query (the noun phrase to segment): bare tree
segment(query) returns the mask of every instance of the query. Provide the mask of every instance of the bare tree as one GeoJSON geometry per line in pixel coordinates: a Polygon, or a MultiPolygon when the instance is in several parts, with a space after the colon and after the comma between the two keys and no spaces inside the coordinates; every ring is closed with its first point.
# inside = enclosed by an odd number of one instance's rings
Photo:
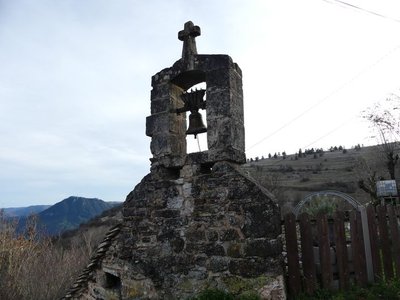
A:
{"type": "Polygon", "coordinates": [[[359,158],[356,163],[356,168],[355,168],[358,178],[358,184],[359,188],[370,195],[372,204],[375,205],[379,204],[377,193],[377,189],[376,184],[379,179],[377,172],[377,168],[371,167],[369,163],[363,158],[359,158]]]}
{"type": "Polygon", "coordinates": [[[37,223],[35,218],[28,220],[26,230],[21,233],[17,231],[17,223],[6,218],[0,209],[0,298],[5,300],[18,299],[24,300],[37,299],[47,300],[60,298],[68,287],[70,286],[77,275],[83,268],[89,259],[89,253],[86,245],[81,245],[67,249],[56,246],[49,237],[43,236],[37,230],[37,223]]]}
{"type": "Polygon", "coordinates": [[[395,172],[395,168],[399,160],[398,149],[398,143],[400,136],[400,97],[395,94],[391,94],[385,101],[376,103],[370,108],[363,112],[363,118],[369,121],[381,148],[381,153],[385,162],[390,178],[394,180],[396,176],[395,172]]]}

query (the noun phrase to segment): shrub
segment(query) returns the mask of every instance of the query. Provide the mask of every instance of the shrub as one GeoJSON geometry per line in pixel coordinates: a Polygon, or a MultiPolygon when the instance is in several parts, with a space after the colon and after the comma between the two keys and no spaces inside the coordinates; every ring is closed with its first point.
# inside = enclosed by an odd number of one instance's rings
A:
{"type": "Polygon", "coordinates": [[[197,296],[193,298],[190,299],[193,300],[233,300],[236,298],[232,297],[234,296],[223,291],[217,290],[206,290],[202,292],[197,296]]]}
{"type": "Polygon", "coordinates": [[[282,172],[286,173],[289,172],[293,172],[294,170],[294,169],[291,165],[287,164],[283,165],[279,165],[279,171],[282,172]]]}
{"type": "Polygon", "coordinates": [[[315,190],[335,190],[346,193],[353,193],[356,191],[356,187],[354,183],[352,182],[335,181],[333,182],[329,182],[323,183],[317,186],[315,186],[315,190]]]}
{"type": "Polygon", "coordinates": [[[302,207],[302,212],[305,212],[314,217],[315,217],[320,213],[327,214],[328,216],[332,216],[335,211],[336,211],[338,207],[338,203],[336,198],[335,197],[325,196],[315,196],[317,197],[313,198],[302,207]]]}
{"type": "Polygon", "coordinates": [[[300,180],[300,182],[306,182],[310,181],[310,178],[308,177],[302,177],[300,180]]]}
{"type": "Polygon", "coordinates": [[[375,299],[386,300],[391,300],[400,299],[400,282],[399,278],[389,281],[381,281],[368,286],[369,287],[364,288],[356,286],[352,286],[350,290],[344,291],[338,291],[318,290],[312,295],[300,295],[295,299],[304,300],[337,300],[352,299],[356,300],[360,299],[377,300],[375,299]]]}
{"type": "Polygon", "coordinates": [[[17,230],[17,223],[5,218],[0,211],[0,299],[36,299],[47,300],[60,298],[65,292],[66,288],[70,286],[76,275],[81,271],[88,260],[88,254],[87,247],[83,243],[76,245],[67,251],[60,247],[55,246],[50,238],[42,235],[37,229],[36,224],[36,219],[32,218],[28,221],[25,232],[19,233],[17,230]]]}
{"type": "Polygon", "coordinates": [[[254,293],[235,296],[230,293],[224,291],[218,290],[213,289],[215,290],[208,289],[210,290],[205,290],[201,292],[201,293],[194,297],[190,298],[190,300],[259,300],[260,298],[259,296],[254,293]]]}
{"type": "Polygon", "coordinates": [[[348,166],[344,169],[348,172],[352,172],[354,168],[353,166],[348,166]]]}

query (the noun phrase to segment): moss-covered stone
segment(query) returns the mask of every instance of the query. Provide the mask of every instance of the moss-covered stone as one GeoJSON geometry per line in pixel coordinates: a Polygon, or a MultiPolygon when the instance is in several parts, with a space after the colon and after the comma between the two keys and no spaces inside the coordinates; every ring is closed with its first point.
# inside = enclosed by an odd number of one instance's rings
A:
{"type": "Polygon", "coordinates": [[[227,290],[234,295],[251,294],[251,293],[256,294],[258,290],[270,282],[272,278],[265,276],[260,276],[253,278],[245,278],[238,276],[233,276],[229,277],[224,277],[222,280],[225,285],[227,290]]]}
{"type": "Polygon", "coordinates": [[[179,289],[183,291],[189,292],[193,290],[193,280],[189,279],[187,279],[183,281],[176,287],[179,289]]]}

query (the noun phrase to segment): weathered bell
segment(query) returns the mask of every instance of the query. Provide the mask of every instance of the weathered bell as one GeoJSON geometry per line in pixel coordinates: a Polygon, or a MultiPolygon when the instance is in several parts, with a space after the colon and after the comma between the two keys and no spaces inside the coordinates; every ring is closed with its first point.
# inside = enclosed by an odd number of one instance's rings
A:
{"type": "Polygon", "coordinates": [[[197,134],[203,133],[207,131],[207,129],[203,122],[202,117],[202,115],[197,111],[195,112],[191,112],[191,114],[189,116],[189,124],[188,128],[186,132],[187,135],[192,134],[195,136],[196,139],[197,134]]]}

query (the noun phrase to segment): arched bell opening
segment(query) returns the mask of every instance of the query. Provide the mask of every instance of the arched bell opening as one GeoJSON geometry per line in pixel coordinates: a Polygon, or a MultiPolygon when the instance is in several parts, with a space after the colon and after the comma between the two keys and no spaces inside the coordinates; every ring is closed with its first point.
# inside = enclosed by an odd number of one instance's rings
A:
{"type": "Polygon", "coordinates": [[[198,71],[189,71],[179,75],[171,81],[175,87],[177,87],[176,91],[179,91],[179,95],[177,95],[180,99],[179,105],[176,111],[178,115],[184,115],[184,119],[186,124],[185,129],[185,138],[186,154],[208,151],[207,126],[206,99],[206,93],[207,89],[204,72],[198,71]]]}

